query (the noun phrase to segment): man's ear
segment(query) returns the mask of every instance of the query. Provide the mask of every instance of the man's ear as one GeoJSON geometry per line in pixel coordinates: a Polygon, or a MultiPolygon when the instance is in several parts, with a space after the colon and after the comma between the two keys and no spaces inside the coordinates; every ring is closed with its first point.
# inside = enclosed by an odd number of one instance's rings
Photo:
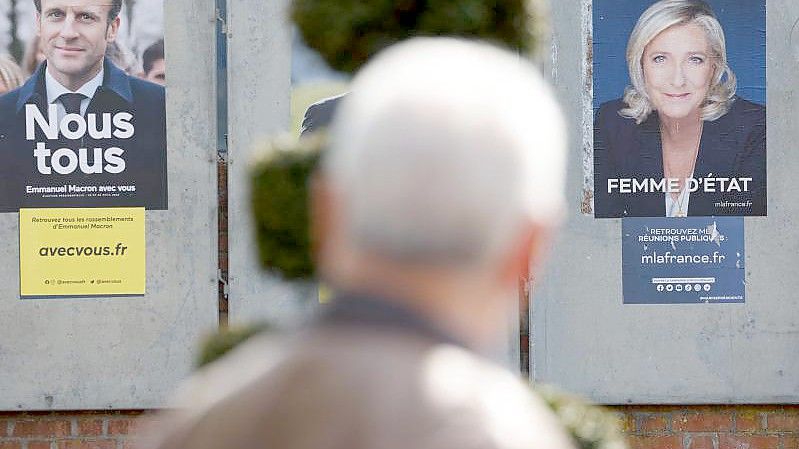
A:
{"type": "Polygon", "coordinates": [[[518,283],[519,278],[526,278],[535,274],[538,270],[546,256],[546,251],[550,241],[553,231],[551,227],[537,223],[529,222],[520,232],[515,245],[511,249],[506,261],[506,265],[503,270],[502,281],[512,283],[518,283]]]}
{"type": "Polygon", "coordinates": [[[41,37],[41,14],[37,12],[36,14],[35,12],[35,17],[36,25],[35,23],[36,35],[37,37],[41,37]]]}
{"type": "Polygon", "coordinates": [[[119,16],[118,16],[110,22],[107,28],[107,34],[106,38],[107,42],[111,42],[115,40],[117,35],[121,20],[119,16]]]}
{"type": "Polygon", "coordinates": [[[318,263],[324,251],[331,229],[333,200],[331,191],[328,182],[323,174],[318,171],[311,176],[309,194],[309,213],[311,241],[312,246],[311,250],[314,258],[318,263]]]}

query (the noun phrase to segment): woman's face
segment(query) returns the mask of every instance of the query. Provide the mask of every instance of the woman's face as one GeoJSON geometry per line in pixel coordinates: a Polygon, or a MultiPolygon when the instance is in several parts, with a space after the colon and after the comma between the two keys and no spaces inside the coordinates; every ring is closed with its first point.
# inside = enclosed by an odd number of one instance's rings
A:
{"type": "Polygon", "coordinates": [[[645,48],[642,63],[646,89],[654,108],[661,117],[676,119],[699,117],[699,110],[707,95],[713,73],[713,64],[710,58],[710,47],[704,30],[696,24],[674,25],[659,33],[645,48]]]}

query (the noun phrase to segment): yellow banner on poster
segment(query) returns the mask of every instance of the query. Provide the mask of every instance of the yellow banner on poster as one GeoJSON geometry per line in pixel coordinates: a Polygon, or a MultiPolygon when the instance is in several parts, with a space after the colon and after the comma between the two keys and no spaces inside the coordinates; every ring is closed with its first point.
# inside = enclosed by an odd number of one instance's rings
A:
{"type": "Polygon", "coordinates": [[[132,208],[68,208],[20,209],[20,286],[21,296],[83,296],[143,295],[145,291],[145,216],[144,207],[132,208]]]}

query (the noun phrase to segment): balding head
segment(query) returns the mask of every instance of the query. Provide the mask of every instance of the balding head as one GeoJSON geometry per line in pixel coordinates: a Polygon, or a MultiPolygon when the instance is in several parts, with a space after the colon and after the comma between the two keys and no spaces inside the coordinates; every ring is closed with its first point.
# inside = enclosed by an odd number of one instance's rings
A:
{"type": "Polygon", "coordinates": [[[323,165],[324,174],[341,198],[340,217],[343,240],[357,250],[405,264],[472,267],[488,264],[514,245],[522,228],[532,223],[548,225],[557,222],[562,210],[565,153],[565,128],[553,95],[534,66],[511,53],[486,44],[450,38],[418,38],[393,46],[379,55],[358,74],[331,127],[331,145],[323,165]]]}

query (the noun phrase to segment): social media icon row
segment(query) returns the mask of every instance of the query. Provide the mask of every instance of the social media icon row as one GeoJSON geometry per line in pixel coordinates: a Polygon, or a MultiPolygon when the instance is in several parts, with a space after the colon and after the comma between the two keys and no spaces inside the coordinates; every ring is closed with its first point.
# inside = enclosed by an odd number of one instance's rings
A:
{"type": "Polygon", "coordinates": [[[696,284],[657,284],[656,288],[658,292],[674,292],[672,291],[680,292],[684,291],[689,292],[694,291],[698,292],[703,291],[707,292],[711,290],[711,284],[696,284]]]}

